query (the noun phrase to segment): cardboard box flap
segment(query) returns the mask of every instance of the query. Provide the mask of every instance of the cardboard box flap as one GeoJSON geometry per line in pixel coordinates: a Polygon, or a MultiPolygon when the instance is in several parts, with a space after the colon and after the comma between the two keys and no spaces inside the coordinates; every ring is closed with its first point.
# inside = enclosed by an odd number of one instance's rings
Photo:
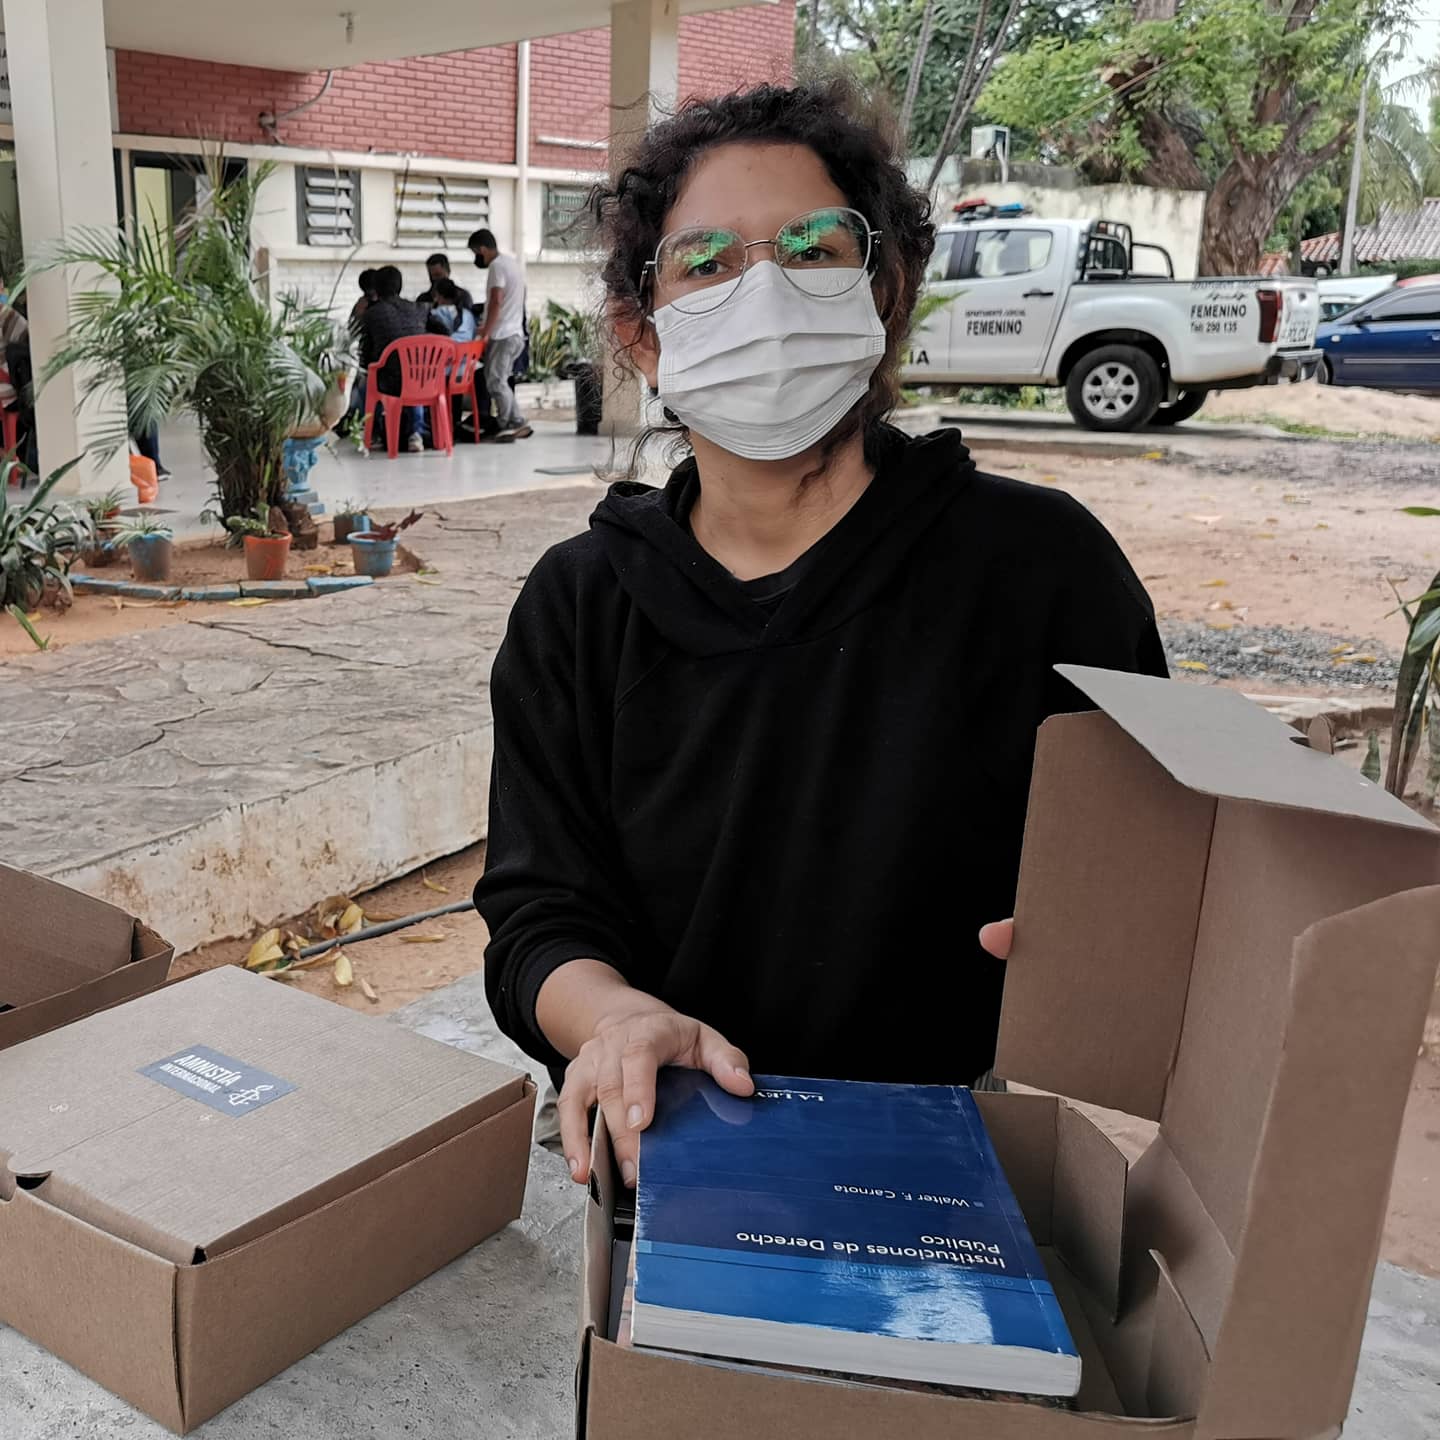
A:
{"type": "Polygon", "coordinates": [[[1237,1261],[1197,1433],[1208,1436],[1337,1434],[1345,1418],[1361,1346],[1369,1286],[1379,1249],[1395,1148],[1440,949],[1440,887],[1401,893],[1319,922],[1295,944],[1292,1001],[1253,1166],[1237,1261]]]}
{"type": "Polygon", "coordinates": [[[228,966],[77,1022],[0,1054],[0,1092],[8,1096],[0,1121],[0,1153],[39,1199],[178,1263],[220,1253],[315,1208],[521,1099],[525,1081],[520,1073],[228,966]]]}
{"type": "Polygon", "coordinates": [[[1303,736],[1233,690],[1182,685],[1158,678],[1062,664],[1055,668],[1153,756],[1177,782],[1200,794],[1338,815],[1437,834],[1433,826],[1383,789],[1310,747],[1303,736]]]}
{"type": "Polygon", "coordinates": [[[136,920],[121,909],[34,874],[0,864],[0,894],[4,894],[5,946],[0,956],[0,1005],[19,1007],[77,987],[111,971],[134,955],[136,920]]]}

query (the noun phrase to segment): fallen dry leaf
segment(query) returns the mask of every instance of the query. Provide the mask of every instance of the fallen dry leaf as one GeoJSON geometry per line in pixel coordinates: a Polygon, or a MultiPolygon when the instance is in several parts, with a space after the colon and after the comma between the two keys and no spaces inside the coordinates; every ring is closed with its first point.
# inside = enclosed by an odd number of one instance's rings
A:
{"type": "Polygon", "coordinates": [[[1177,668],[1179,668],[1191,671],[1204,672],[1208,672],[1208,665],[1202,662],[1189,660],[1176,661],[1177,668]]]}
{"type": "Polygon", "coordinates": [[[117,612],[123,611],[124,603],[120,596],[116,595],[108,597],[111,604],[117,612]]]}
{"type": "Polygon", "coordinates": [[[1330,656],[1341,655],[1351,651],[1355,648],[1348,644],[1343,644],[1332,648],[1329,652],[1330,656]]]}
{"type": "Polygon", "coordinates": [[[1295,505],[1307,505],[1311,503],[1309,499],[1297,494],[1287,493],[1282,496],[1283,503],[1295,505]]]}
{"type": "Polygon", "coordinates": [[[365,911],[367,921],[373,923],[385,923],[397,920],[403,917],[397,912],[391,912],[375,910],[365,911]]]}
{"type": "Polygon", "coordinates": [[[365,917],[361,907],[352,901],[339,916],[338,929],[341,934],[348,934],[360,929],[364,924],[365,917]]]}
{"type": "Polygon", "coordinates": [[[443,894],[450,894],[449,888],[440,883],[432,880],[422,871],[422,878],[421,882],[424,888],[436,893],[443,894]]]}
{"type": "Polygon", "coordinates": [[[323,576],[331,575],[334,569],[333,565],[327,564],[318,564],[316,565],[308,565],[304,567],[306,575],[323,576]]]}
{"type": "Polygon", "coordinates": [[[1234,622],[1224,621],[1209,621],[1206,626],[1212,630],[1221,631],[1228,631],[1234,628],[1234,622]]]}
{"type": "Polygon", "coordinates": [[[1254,538],[1261,540],[1271,540],[1275,539],[1274,533],[1270,532],[1256,532],[1254,538]]]}
{"type": "Polygon", "coordinates": [[[334,983],[337,987],[346,988],[352,985],[354,981],[353,967],[347,955],[342,951],[336,951],[333,972],[334,983]]]}
{"type": "Polygon", "coordinates": [[[1378,663],[1378,658],[1370,654],[1361,654],[1352,657],[1355,663],[1368,664],[1373,664],[1378,663]]]}
{"type": "Polygon", "coordinates": [[[1229,582],[1222,578],[1217,578],[1206,582],[1202,582],[1200,588],[1225,588],[1229,582]]]}
{"type": "Polygon", "coordinates": [[[442,584],[440,580],[431,578],[418,574],[414,577],[417,584],[429,586],[438,586],[442,584]]]}
{"type": "Polygon", "coordinates": [[[1058,482],[1058,476],[1051,474],[1047,474],[1039,477],[1040,483],[1051,484],[1058,482]]]}
{"type": "Polygon", "coordinates": [[[1208,525],[1212,525],[1217,523],[1224,518],[1222,514],[1205,515],[1197,514],[1189,514],[1187,518],[1198,523],[1208,525]]]}
{"type": "Polygon", "coordinates": [[[1164,458],[1164,452],[1160,450],[1154,450],[1149,452],[1145,452],[1141,457],[1143,460],[1152,461],[1160,460],[1164,458]]]}
{"type": "Polygon", "coordinates": [[[362,993],[369,1002],[374,1003],[379,1003],[379,995],[365,978],[361,976],[358,981],[362,993]]]}
{"type": "Polygon", "coordinates": [[[260,597],[245,597],[233,600],[224,603],[233,608],[252,608],[270,603],[267,599],[260,597]]]}
{"type": "Polygon", "coordinates": [[[1331,527],[1325,522],[1317,522],[1314,528],[1317,530],[1327,530],[1331,527]]]}
{"type": "Polygon", "coordinates": [[[280,942],[281,933],[278,928],[272,928],[260,936],[252,945],[247,953],[244,965],[246,969],[257,970],[285,958],[280,942]]]}
{"type": "Polygon", "coordinates": [[[448,933],[409,934],[400,936],[402,943],[413,944],[440,943],[450,938],[448,933]]]}

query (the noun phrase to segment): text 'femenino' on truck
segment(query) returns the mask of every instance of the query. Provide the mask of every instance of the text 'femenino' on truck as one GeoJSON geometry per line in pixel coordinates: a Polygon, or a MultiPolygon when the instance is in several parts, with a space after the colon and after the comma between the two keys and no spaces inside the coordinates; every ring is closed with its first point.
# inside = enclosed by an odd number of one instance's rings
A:
{"type": "Polygon", "coordinates": [[[940,228],[927,280],[926,295],[935,297],[912,336],[904,378],[908,384],[935,383],[1064,386],[1070,411],[1079,425],[1096,430],[1131,430],[1150,424],[1176,424],[1197,413],[1210,390],[1241,388],[1311,378],[1321,358],[1314,345],[1320,305],[1315,281],[1287,277],[1174,280],[1170,257],[1162,248],[1134,241],[1128,225],[1096,219],[1045,220],[979,205],[956,208],[968,217],[940,228]]]}

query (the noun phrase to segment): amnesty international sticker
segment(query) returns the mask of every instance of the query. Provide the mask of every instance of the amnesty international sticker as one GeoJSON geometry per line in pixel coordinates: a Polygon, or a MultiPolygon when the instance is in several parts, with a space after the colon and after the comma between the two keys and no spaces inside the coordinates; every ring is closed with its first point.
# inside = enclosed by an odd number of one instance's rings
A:
{"type": "Polygon", "coordinates": [[[138,1073],[227,1115],[240,1116],[270,1103],[297,1089],[294,1084],[202,1045],[193,1045],[171,1056],[141,1068],[138,1073]]]}

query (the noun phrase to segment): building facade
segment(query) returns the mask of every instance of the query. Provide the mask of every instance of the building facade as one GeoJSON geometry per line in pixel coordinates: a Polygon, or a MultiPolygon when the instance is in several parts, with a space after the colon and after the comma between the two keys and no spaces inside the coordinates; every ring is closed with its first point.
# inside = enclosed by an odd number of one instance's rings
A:
{"type": "MultiPolygon", "coordinates": [[[[121,49],[109,52],[118,213],[140,226],[178,214],[195,197],[203,153],[222,149],[228,166],[270,166],[255,226],[255,245],[276,293],[291,290],[348,312],[361,268],[393,262],[403,269],[409,294],[425,286],[423,258],[435,250],[451,254],[459,284],[475,280],[464,239],[477,227],[492,228],[502,248],[525,260],[532,312],[551,298],[570,304],[582,298],[588,266],[576,217],[591,186],[606,170],[611,97],[609,32],[592,29],[485,48],[301,74],[121,49]]],[[[686,16],[679,22],[679,97],[704,96],[793,74],[794,0],[686,16]]],[[[0,225],[19,228],[13,158],[0,164],[0,225]]],[[[10,138],[7,88],[0,97],[0,142],[10,138]]]]}

